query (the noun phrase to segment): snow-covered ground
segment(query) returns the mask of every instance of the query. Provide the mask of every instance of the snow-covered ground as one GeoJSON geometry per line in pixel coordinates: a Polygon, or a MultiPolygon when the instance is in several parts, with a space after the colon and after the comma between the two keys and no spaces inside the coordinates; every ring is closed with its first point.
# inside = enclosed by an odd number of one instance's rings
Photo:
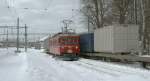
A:
{"type": "Polygon", "coordinates": [[[137,69],[125,66],[97,61],[85,59],[82,59],[82,58],[78,61],[66,61],[56,60],[50,56],[44,53],[41,52],[43,51],[31,49],[26,53],[15,54],[14,51],[15,49],[12,48],[8,50],[4,49],[0,49],[0,81],[150,81],[150,72],[146,70],[142,69],[137,69]]]}

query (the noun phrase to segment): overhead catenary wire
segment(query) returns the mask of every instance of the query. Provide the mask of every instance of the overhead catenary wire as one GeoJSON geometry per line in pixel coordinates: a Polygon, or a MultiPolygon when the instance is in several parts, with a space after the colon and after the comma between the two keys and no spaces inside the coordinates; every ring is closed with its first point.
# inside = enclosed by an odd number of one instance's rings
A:
{"type": "Polygon", "coordinates": [[[16,19],[16,18],[18,15],[18,13],[14,6],[14,0],[7,0],[5,1],[6,7],[10,12],[12,17],[12,18],[16,19]]]}
{"type": "MultiPolygon", "coordinates": [[[[28,12],[33,10],[34,11],[34,10],[40,13],[49,13],[49,11],[50,9],[49,8],[50,8],[51,3],[53,0],[47,0],[48,2],[46,3],[47,4],[46,7],[40,8],[39,9],[38,8],[36,9],[37,8],[23,7],[21,8],[21,7],[16,7],[15,3],[16,3],[16,0],[4,0],[6,5],[5,8],[7,8],[10,11],[10,14],[12,16],[12,18],[16,20],[16,19],[18,16],[20,17],[20,14],[22,14],[22,13],[20,13],[21,10],[24,10],[24,12],[28,12]]],[[[22,22],[23,19],[20,18],[22,22]]],[[[14,33],[12,28],[12,33],[14,33]]],[[[23,16],[23,15],[22,16],[23,16]]]]}
{"type": "MultiPolygon", "coordinates": [[[[21,17],[23,18],[23,15],[20,15],[23,13],[19,14],[21,13],[18,11],[23,10],[25,10],[25,12],[31,11],[35,11],[41,13],[46,13],[44,12],[49,10],[50,3],[51,5],[52,0],[48,0],[47,5],[48,6],[42,9],[30,8],[31,7],[17,8],[15,6],[15,1],[13,0],[5,0],[6,8],[8,8],[8,9],[12,15],[12,18],[16,19],[17,17],[21,17]]],[[[21,18],[20,18],[21,20],[22,22],[23,20],[21,18]]]]}

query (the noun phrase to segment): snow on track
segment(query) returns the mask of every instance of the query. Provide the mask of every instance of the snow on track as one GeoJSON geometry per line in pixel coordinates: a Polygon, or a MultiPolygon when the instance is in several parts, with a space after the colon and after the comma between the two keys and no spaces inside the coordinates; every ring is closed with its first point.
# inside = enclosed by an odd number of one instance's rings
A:
{"type": "Polygon", "coordinates": [[[150,72],[147,70],[145,70],[137,68],[133,68],[125,66],[122,66],[115,64],[108,63],[104,62],[100,62],[92,60],[84,59],[80,59],[82,60],[75,62],[78,64],[84,67],[87,67],[92,69],[95,70],[103,72],[107,74],[111,74],[113,76],[119,77],[123,76],[134,75],[143,77],[147,79],[150,79],[150,77],[146,75],[150,75],[150,72]]]}
{"type": "Polygon", "coordinates": [[[150,76],[149,78],[150,73],[149,71],[141,69],[137,69],[124,66],[117,65],[109,63],[102,62],[93,60],[86,59],[82,59],[82,58],[78,61],[66,61],[56,60],[49,55],[43,53],[39,50],[30,49],[27,53],[23,53],[17,54],[13,53],[14,49],[10,49],[8,50],[9,52],[3,51],[6,49],[0,49],[1,54],[0,55],[0,81],[150,81],[150,76]]]}

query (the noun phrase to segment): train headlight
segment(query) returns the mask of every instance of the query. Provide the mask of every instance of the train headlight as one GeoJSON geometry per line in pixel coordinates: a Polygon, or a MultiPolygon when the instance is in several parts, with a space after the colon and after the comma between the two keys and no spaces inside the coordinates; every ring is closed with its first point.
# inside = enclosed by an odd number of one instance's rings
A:
{"type": "Polygon", "coordinates": [[[66,51],[69,53],[73,53],[73,51],[71,50],[66,51]]]}
{"type": "Polygon", "coordinates": [[[77,49],[80,47],[76,46],[76,50],[77,49]]]}

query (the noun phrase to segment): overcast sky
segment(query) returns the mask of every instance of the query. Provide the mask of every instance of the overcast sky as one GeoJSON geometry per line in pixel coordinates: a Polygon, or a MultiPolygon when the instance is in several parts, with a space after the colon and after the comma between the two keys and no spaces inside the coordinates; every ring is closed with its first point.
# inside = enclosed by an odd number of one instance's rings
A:
{"type": "Polygon", "coordinates": [[[82,21],[80,14],[78,11],[80,8],[80,0],[0,0],[0,25],[6,25],[6,24],[10,25],[14,25],[16,23],[16,19],[19,15],[21,21],[21,25],[26,24],[29,26],[29,31],[32,32],[51,33],[60,31],[62,26],[63,26],[61,22],[63,19],[67,19],[72,17],[73,15],[74,24],[73,22],[72,27],[77,29],[81,31],[85,30],[83,29],[79,29],[80,28],[82,27],[82,23],[79,21],[82,21]],[[71,10],[74,9],[73,11],[71,10]]]}

